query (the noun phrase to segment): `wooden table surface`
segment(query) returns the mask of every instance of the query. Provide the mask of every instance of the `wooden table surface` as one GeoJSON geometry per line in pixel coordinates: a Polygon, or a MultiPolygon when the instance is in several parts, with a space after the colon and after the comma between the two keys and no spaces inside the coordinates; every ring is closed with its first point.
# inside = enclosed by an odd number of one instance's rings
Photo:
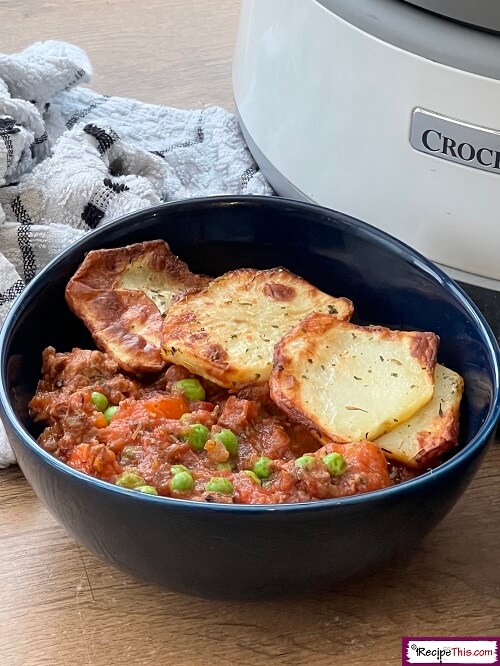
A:
{"type": "MultiPolygon", "coordinates": [[[[391,567],[368,579],[345,584],[326,596],[293,601],[215,602],[186,597],[139,583],[103,563],[75,543],[41,505],[17,468],[0,471],[0,664],[12,666],[112,666],[120,664],[202,666],[221,664],[323,665],[400,664],[402,635],[500,635],[500,445],[493,444],[478,476],[453,511],[416,550],[410,565],[391,567]]],[[[1,51],[14,52],[34,41],[52,38],[67,40],[86,49],[94,65],[93,87],[101,92],[136,97],[145,101],[183,107],[196,107],[219,104],[232,109],[230,65],[240,4],[233,0],[0,0],[1,51]]]]}

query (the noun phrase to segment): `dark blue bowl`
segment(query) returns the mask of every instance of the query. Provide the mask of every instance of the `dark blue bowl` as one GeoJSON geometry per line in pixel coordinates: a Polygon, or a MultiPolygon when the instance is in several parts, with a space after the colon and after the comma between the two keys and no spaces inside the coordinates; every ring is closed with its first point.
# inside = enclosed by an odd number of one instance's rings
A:
{"type": "Polygon", "coordinates": [[[167,204],[134,214],[87,235],[52,262],[29,286],[14,304],[1,333],[0,409],[22,471],[42,501],[75,539],[99,556],[141,578],[184,592],[212,597],[242,597],[331,587],[341,580],[371,570],[395,556],[413,551],[416,543],[438,523],[453,506],[473,477],[493,436],[499,413],[499,351],[497,342],[481,314],[462,291],[437,268],[402,243],[365,224],[326,209],[276,198],[248,197],[233,198],[220,197],[167,204]],[[93,344],[84,326],[69,312],[64,299],[64,287],[87,251],[163,237],[194,271],[215,275],[242,266],[262,268],[283,265],[329,293],[350,297],[355,305],[357,322],[434,331],[441,337],[439,360],[464,375],[466,389],[462,408],[461,449],[437,470],[396,487],[350,498],[292,505],[253,506],[204,504],[132,493],[79,473],[50,456],[32,439],[35,432],[27,414],[27,404],[35,389],[40,372],[42,348],[51,344],[61,351],[93,344]]]}

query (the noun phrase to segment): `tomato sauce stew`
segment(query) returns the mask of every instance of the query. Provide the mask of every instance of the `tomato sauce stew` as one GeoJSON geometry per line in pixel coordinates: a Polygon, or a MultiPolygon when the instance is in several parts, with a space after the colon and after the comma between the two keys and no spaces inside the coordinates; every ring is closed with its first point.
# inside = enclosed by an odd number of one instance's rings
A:
{"type": "Polygon", "coordinates": [[[207,502],[258,504],[301,502],[343,497],[380,489],[416,476],[414,471],[388,463],[379,447],[368,441],[321,445],[306,428],[290,421],[270,399],[267,382],[234,392],[225,390],[173,364],[154,378],[134,377],[124,374],[109,355],[100,351],[75,349],[66,353],[58,353],[50,346],[43,352],[43,377],[30,404],[31,419],[45,427],[37,440],[45,450],[75,469],[130,490],[149,494],[207,502]]]}

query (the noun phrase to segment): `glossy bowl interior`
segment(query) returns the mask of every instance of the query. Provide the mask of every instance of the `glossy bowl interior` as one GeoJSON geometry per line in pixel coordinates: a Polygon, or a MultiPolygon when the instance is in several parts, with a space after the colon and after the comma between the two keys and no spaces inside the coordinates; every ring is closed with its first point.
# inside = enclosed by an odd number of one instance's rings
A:
{"type": "Polygon", "coordinates": [[[0,410],[21,468],[38,495],[71,534],[93,552],[137,576],[181,591],[208,596],[241,597],[330,586],[345,578],[377,567],[397,553],[408,552],[451,508],[470,481],[494,433],[499,414],[498,377],[498,345],[485,320],[463,292],[437,268],[402,243],[357,220],[311,205],[268,197],[212,198],[178,202],[142,211],[90,233],[50,264],[29,286],[15,303],[0,336],[0,410]],[[331,294],[351,298],[355,306],[354,322],[386,325],[393,328],[431,330],[441,337],[439,360],[464,376],[466,386],[461,415],[461,450],[436,470],[397,487],[355,497],[296,505],[251,506],[206,504],[135,494],[81,474],[51,457],[33,441],[38,432],[28,418],[27,404],[35,390],[40,371],[42,349],[49,344],[61,351],[94,345],[85,327],[69,312],[64,300],[65,285],[88,250],[116,246],[163,237],[193,271],[216,275],[233,268],[284,266],[331,294]]]}

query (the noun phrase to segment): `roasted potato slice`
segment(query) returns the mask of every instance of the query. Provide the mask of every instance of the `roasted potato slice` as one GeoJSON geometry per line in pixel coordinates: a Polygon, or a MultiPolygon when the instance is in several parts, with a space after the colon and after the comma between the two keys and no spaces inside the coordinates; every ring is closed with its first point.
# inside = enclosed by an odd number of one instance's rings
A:
{"type": "Polygon", "coordinates": [[[376,326],[365,327],[339,321],[332,316],[316,313],[303,320],[276,345],[274,356],[274,366],[270,382],[271,399],[293,419],[309,427],[322,438],[338,442],[375,439],[409,418],[432,399],[434,383],[433,376],[439,339],[434,333],[396,331],[376,326]]]}
{"type": "Polygon", "coordinates": [[[159,240],[130,245],[122,248],[90,251],[66,287],[66,300],[72,310],[87,326],[98,346],[111,354],[121,368],[134,373],[159,371],[166,365],[160,351],[163,318],[174,296],[188,289],[199,288],[207,284],[208,278],[192,274],[185,263],[179,260],[171,251],[167,243],[159,240]]]}
{"type": "Polygon", "coordinates": [[[214,280],[202,290],[185,294],[173,303],[164,321],[163,336],[163,353],[165,358],[224,387],[242,386],[253,382],[267,380],[270,376],[274,346],[288,330],[312,311],[330,312],[333,319],[349,319],[352,313],[352,304],[347,298],[335,298],[322,292],[303,279],[282,268],[265,270],[242,269],[229,272],[214,280]]]}
{"type": "Polygon", "coordinates": [[[459,418],[459,411],[464,385],[462,377],[453,371],[437,363],[434,373],[435,388],[432,400],[407,421],[398,425],[390,432],[375,440],[389,459],[393,459],[414,467],[427,467],[436,462],[438,458],[458,444],[459,418]]]}

